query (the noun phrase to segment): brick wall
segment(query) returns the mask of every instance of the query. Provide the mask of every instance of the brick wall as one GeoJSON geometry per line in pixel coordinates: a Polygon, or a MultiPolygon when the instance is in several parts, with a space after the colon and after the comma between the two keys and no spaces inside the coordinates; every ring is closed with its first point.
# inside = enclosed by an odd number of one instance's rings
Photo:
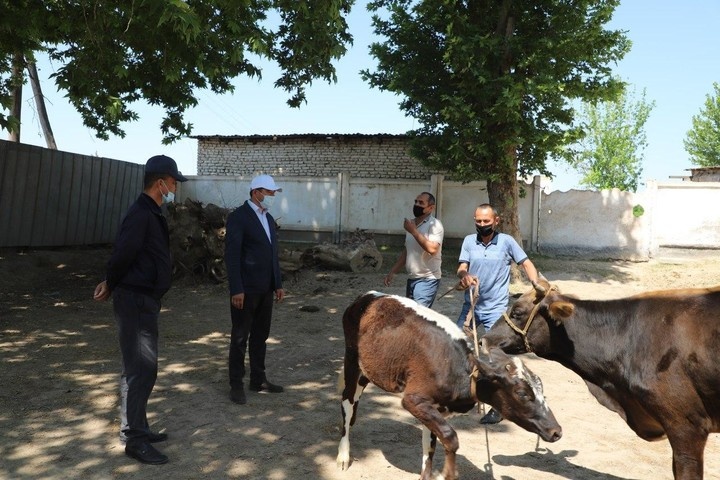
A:
{"type": "Polygon", "coordinates": [[[305,176],[318,177],[333,176],[346,171],[353,177],[368,178],[379,178],[426,179],[436,172],[423,166],[408,154],[407,139],[406,135],[326,135],[306,134],[308,135],[250,136],[196,136],[198,143],[198,175],[245,175],[250,176],[260,173],[282,176],[305,176]]]}

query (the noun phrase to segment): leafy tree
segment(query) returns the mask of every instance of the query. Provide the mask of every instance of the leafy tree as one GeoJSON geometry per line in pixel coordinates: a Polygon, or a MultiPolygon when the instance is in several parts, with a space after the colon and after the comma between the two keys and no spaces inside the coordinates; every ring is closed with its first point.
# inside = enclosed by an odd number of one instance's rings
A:
{"type": "Polygon", "coordinates": [[[131,104],[143,100],[166,110],[161,129],[167,143],[190,133],[192,126],[183,120],[184,112],[197,104],[196,89],[209,89],[217,93],[233,91],[231,80],[241,74],[260,78],[262,73],[256,62],[263,58],[276,62],[283,71],[274,84],[290,93],[288,104],[298,108],[305,100],[305,88],[314,78],[336,81],[333,60],[341,57],[352,40],[345,18],[354,0],[144,0],[140,2],[112,2],[57,0],[52,2],[39,0],[0,0],[0,120],[0,127],[10,129],[17,125],[17,118],[1,113],[12,105],[12,88],[23,80],[12,70],[12,58],[19,53],[30,62],[37,51],[45,51],[62,66],[52,76],[58,88],[67,92],[67,98],[80,113],[86,126],[94,130],[99,138],[107,139],[110,134],[124,136],[121,123],[139,119],[131,104]]]}
{"type": "Polygon", "coordinates": [[[377,72],[364,71],[363,75],[372,86],[404,95],[400,107],[419,121],[420,127],[410,132],[412,153],[427,165],[449,172],[452,178],[464,181],[487,179],[489,199],[502,211],[507,232],[519,238],[517,207],[519,192],[518,176],[537,172],[550,175],[544,164],[548,156],[568,154],[564,146],[576,142],[582,132],[573,126],[574,112],[568,100],[601,100],[614,98],[623,90],[623,84],[611,75],[609,64],[622,58],[631,46],[623,32],[603,29],[620,0],[501,0],[497,1],[407,0],[376,0],[370,3],[375,31],[383,40],[372,45],[371,52],[378,62],[377,72]]]}
{"type": "Polygon", "coordinates": [[[692,121],[692,129],[688,131],[684,144],[686,150],[690,155],[690,159],[693,164],[703,167],[720,166],[720,84],[714,82],[714,96],[707,94],[704,106],[698,115],[693,116],[692,121]]]}
{"type": "Polygon", "coordinates": [[[580,142],[580,150],[573,163],[575,167],[583,176],[579,183],[598,190],[616,188],[626,191],[636,192],[642,171],[643,151],[647,144],[644,127],[654,106],[654,102],[647,103],[644,89],[641,98],[635,102],[629,93],[625,92],[616,100],[597,104],[589,103],[584,106],[581,116],[581,123],[586,135],[580,142]]]}

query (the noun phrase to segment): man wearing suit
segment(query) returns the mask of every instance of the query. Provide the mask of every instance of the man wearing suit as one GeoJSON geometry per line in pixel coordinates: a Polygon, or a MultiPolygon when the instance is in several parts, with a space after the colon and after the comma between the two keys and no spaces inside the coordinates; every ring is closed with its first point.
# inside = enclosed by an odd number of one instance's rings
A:
{"type": "Polygon", "coordinates": [[[250,185],[250,199],[231,213],[226,221],[225,257],[230,287],[232,328],[229,355],[229,377],[231,389],[230,398],[236,404],[246,404],[243,380],[245,373],[245,353],[249,343],[249,361],[250,365],[249,390],[279,393],[283,391],[283,386],[272,384],[266,377],[265,366],[266,342],[269,336],[274,299],[281,301],[284,295],[279,264],[277,237],[274,218],[268,212],[276,193],[282,191],[270,175],[259,175],[253,179],[250,185]]]}

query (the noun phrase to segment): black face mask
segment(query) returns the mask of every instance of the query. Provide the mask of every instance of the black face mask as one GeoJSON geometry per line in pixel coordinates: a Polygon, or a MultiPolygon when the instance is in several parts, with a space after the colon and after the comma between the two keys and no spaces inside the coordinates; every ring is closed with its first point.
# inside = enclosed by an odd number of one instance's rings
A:
{"type": "Polygon", "coordinates": [[[414,217],[418,218],[424,215],[424,207],[418,206],[419,205],[414,205],[413,208],[413,213],[414,217]]]}
{"type": "Polygon", "coordinates": [[[478,236],[483,237],[484,237],[488,236],[492,234],[494,230],[494,226],[493,225],[489,225],[481,226],[476,225],[476,229],[478,236]]]}

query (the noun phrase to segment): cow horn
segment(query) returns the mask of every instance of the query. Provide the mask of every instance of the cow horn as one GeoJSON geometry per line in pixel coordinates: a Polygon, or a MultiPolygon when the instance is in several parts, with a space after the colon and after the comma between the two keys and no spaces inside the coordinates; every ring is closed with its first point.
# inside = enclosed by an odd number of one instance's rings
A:
{"type": "Polygon", "coordinates": [[[484,338],[481,338],[479,346],[480,348],[480,352],[481,354],[489,356],[489,350],[485,341],[484,338]]]}

